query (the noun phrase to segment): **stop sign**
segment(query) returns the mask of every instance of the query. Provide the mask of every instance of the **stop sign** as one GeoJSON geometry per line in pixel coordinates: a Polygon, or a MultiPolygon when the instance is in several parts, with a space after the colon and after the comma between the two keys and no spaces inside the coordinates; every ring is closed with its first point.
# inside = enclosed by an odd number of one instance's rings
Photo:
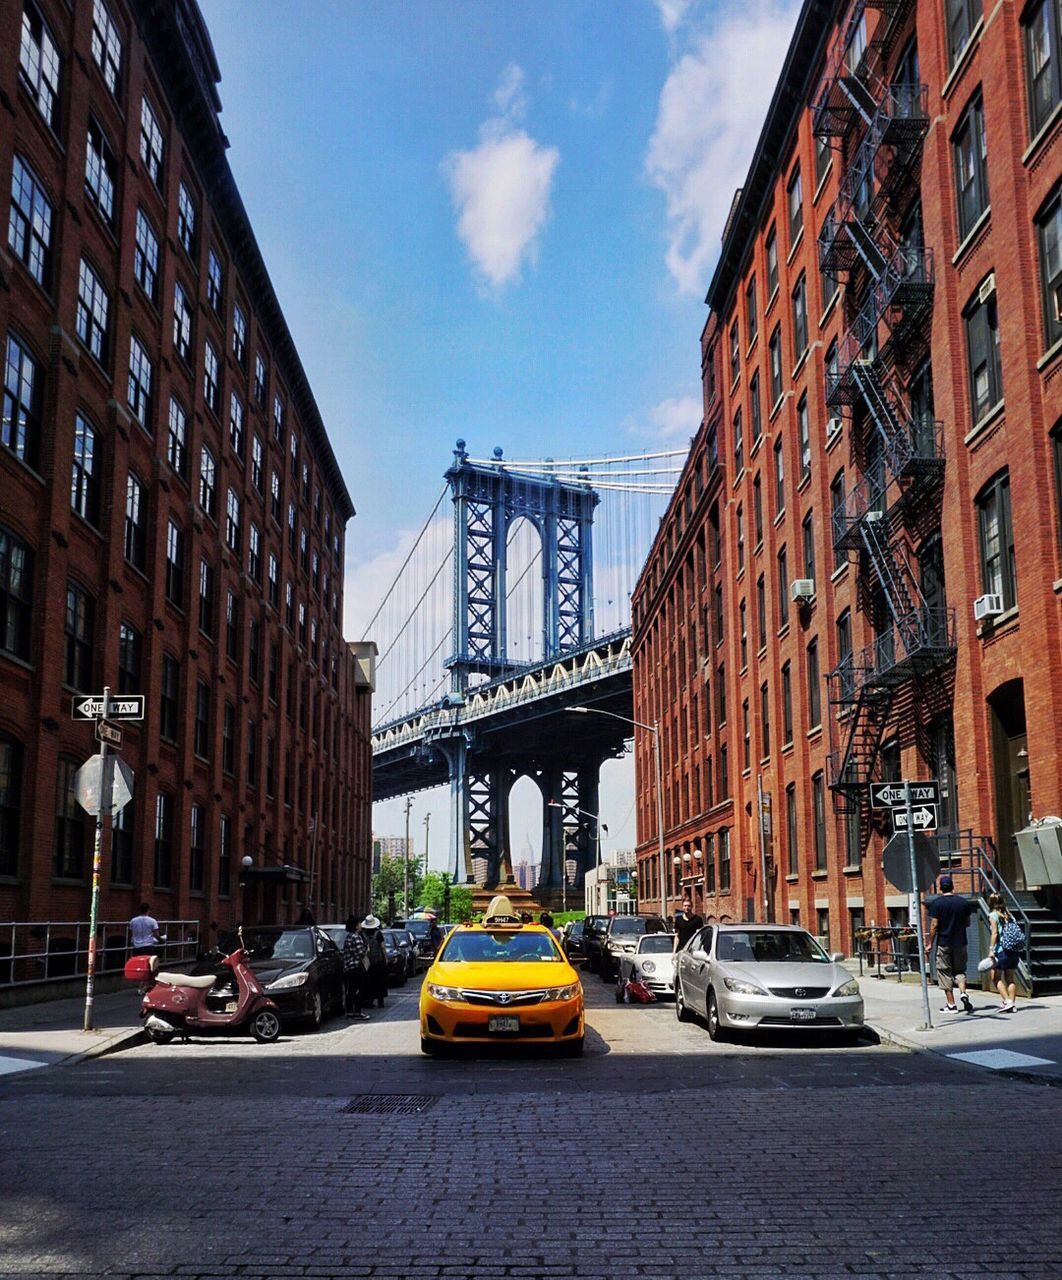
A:
{"type": "Polygon", "coordinates": [[[914,846],[915,880],[912,884],[910,858],[907,833],[892,836],[883,850],[882,869],[886,879],[899,890],[909,893],[918,892],[929,888],[940,873],[940,862],[937,850],[933,842],[923,834],[917,833],[912,836],[914,846]]]}

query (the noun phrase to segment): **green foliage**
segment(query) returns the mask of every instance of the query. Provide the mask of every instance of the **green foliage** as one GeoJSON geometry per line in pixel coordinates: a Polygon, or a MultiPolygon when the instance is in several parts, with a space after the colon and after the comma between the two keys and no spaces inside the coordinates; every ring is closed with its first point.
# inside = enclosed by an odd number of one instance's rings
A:
{"type": "MultiPolygon", "coordinates": [[[[403,914],[403,889],[405,870],[405,860],[399,856],[382,856],[379,870],[372,877],[372,909],[375,914],[386,921],[392,919],[392,903],[394,917],[400,918],[403,914]]],[[[422,856],[410,856],[409,861],[409,906],[411,910],[421,903],[424,881],[422,870],[422,856]]]]}
{"type": "Polygon", "coordinates": [[[559,927],[570,921],[583,920],[586,914],[585,911],[570,911],[564,912],[551,913],[555,926],[559,927]]]}
{"type": "Polygon", "coordinates": [[[431,906],[437,911],[444,922],[460,922],[471,915],[473,898],[471,886],[451,883],[448,873],[438,872],[429,872],[424,878],[418,903],[431,906]],[[449,908],[447,914],[446,907],[447,886],[449,889],[449,908]]]}

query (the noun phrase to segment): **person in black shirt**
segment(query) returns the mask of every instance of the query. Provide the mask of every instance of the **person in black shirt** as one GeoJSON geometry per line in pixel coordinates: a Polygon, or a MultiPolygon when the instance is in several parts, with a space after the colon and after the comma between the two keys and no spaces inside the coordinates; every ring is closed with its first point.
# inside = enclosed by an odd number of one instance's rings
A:
{"type": "Polygon", "coordinates": [[[953,988],[958,986],[963,1011],[973,1014],[973,1006],[966,989],[967,945],[967,926],[975,907],[966,897],[954,894],[952,877],[943,874],[939,880],[940,895],[927,903],[926,908],[931,920],[930,933],[925,945],[928,956],[935,941],[937,945],[936,971],[938,983],[944,992],[946,1003],[945,1012],[958,1013],[953,988]]]}
{"type": "Polygon", "coordinates": [[[683,899],[680,910],[676,913],[675,922],[675,950],[677,951],[683,948],[697,931],[703,927],[704,922],[701,916],[693,912],[691,899],[687,897],[683,899]]]}

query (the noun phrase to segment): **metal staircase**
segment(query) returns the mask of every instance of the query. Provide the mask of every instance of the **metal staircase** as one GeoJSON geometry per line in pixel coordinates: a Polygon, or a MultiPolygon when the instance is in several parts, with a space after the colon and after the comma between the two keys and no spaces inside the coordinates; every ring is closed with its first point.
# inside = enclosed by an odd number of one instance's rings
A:
{"type": "Polygon", "coordinates": [[[934,289],[933,255],[919,243],[900,243],[892,229],[913,184],[908,179],[917,165],[929,123],[925,85],[887,82],[884,69],[888,50],[911,0],[854,0],[830,50],[814,110],[815,132],[838,152],[843,171],[836,200],[817,237],[821,269],[846,285],[847,324],[825,384],[827,404],[850,417],[853,454],[863,473],[833,514],[833,545],[839,551],[859,557],[862,573],[877,581],[886,617],[875,618],[875,642],[858,654],[847,656],[828,677],[831,735],[829,782],[838,811],[855,812],[875,774],[880,744],[900,686],[954,660],[954,619],[949,610],[929,608],[907,558],[904,530],[908,512],[940,489],[944,467],[942,426],[913,413],[902,377],[913,350],[925,342],[934,289]],[[878,20],[868,24],[867,12],[875,10],[878,20]]]}
{"type": "Polygon", "coordinates": [[[1027,891],[1015,891],[1014,895],[1028,922],[1028,960],[1034,995],[1062,994],[1062,919],[1038,903],[1034,894],[1027,891]]]}

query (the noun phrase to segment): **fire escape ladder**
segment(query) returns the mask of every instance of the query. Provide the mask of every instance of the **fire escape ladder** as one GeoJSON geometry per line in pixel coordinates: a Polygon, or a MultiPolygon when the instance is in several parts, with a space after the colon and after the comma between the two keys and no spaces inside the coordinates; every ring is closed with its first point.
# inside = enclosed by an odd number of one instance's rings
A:
{"type": "Polygon", "coordinates": [[[920,589],[897,546],[889,542],[887,523],[883,516],[878,519],[864,519],[860,525],[860,533],[871,564],[881,587],[888,608],[903,642],[911,638],[911,620],[926,609],[920,589]]]}
{"type": "Polygon", "coordinates": [[[865,82],[857,76],[849,74],[842,74],[837,79],[837,85],[839,90],[850,103],[855,112],[860,116],[866,125],[871,125],[877,113],[878,103],[865,82]]]}
{"type": "Polygon", "coordinates": [[[869,361],[860,361],[853,366],[852,375],[873,424],[880,436],[884,447],[884,455],[888,468],[897,479],[903,477],[907,472],[914,450],[912,423],[908,421],[901,425],[892,403],[886,393],[876,365],[869,361]]]}

